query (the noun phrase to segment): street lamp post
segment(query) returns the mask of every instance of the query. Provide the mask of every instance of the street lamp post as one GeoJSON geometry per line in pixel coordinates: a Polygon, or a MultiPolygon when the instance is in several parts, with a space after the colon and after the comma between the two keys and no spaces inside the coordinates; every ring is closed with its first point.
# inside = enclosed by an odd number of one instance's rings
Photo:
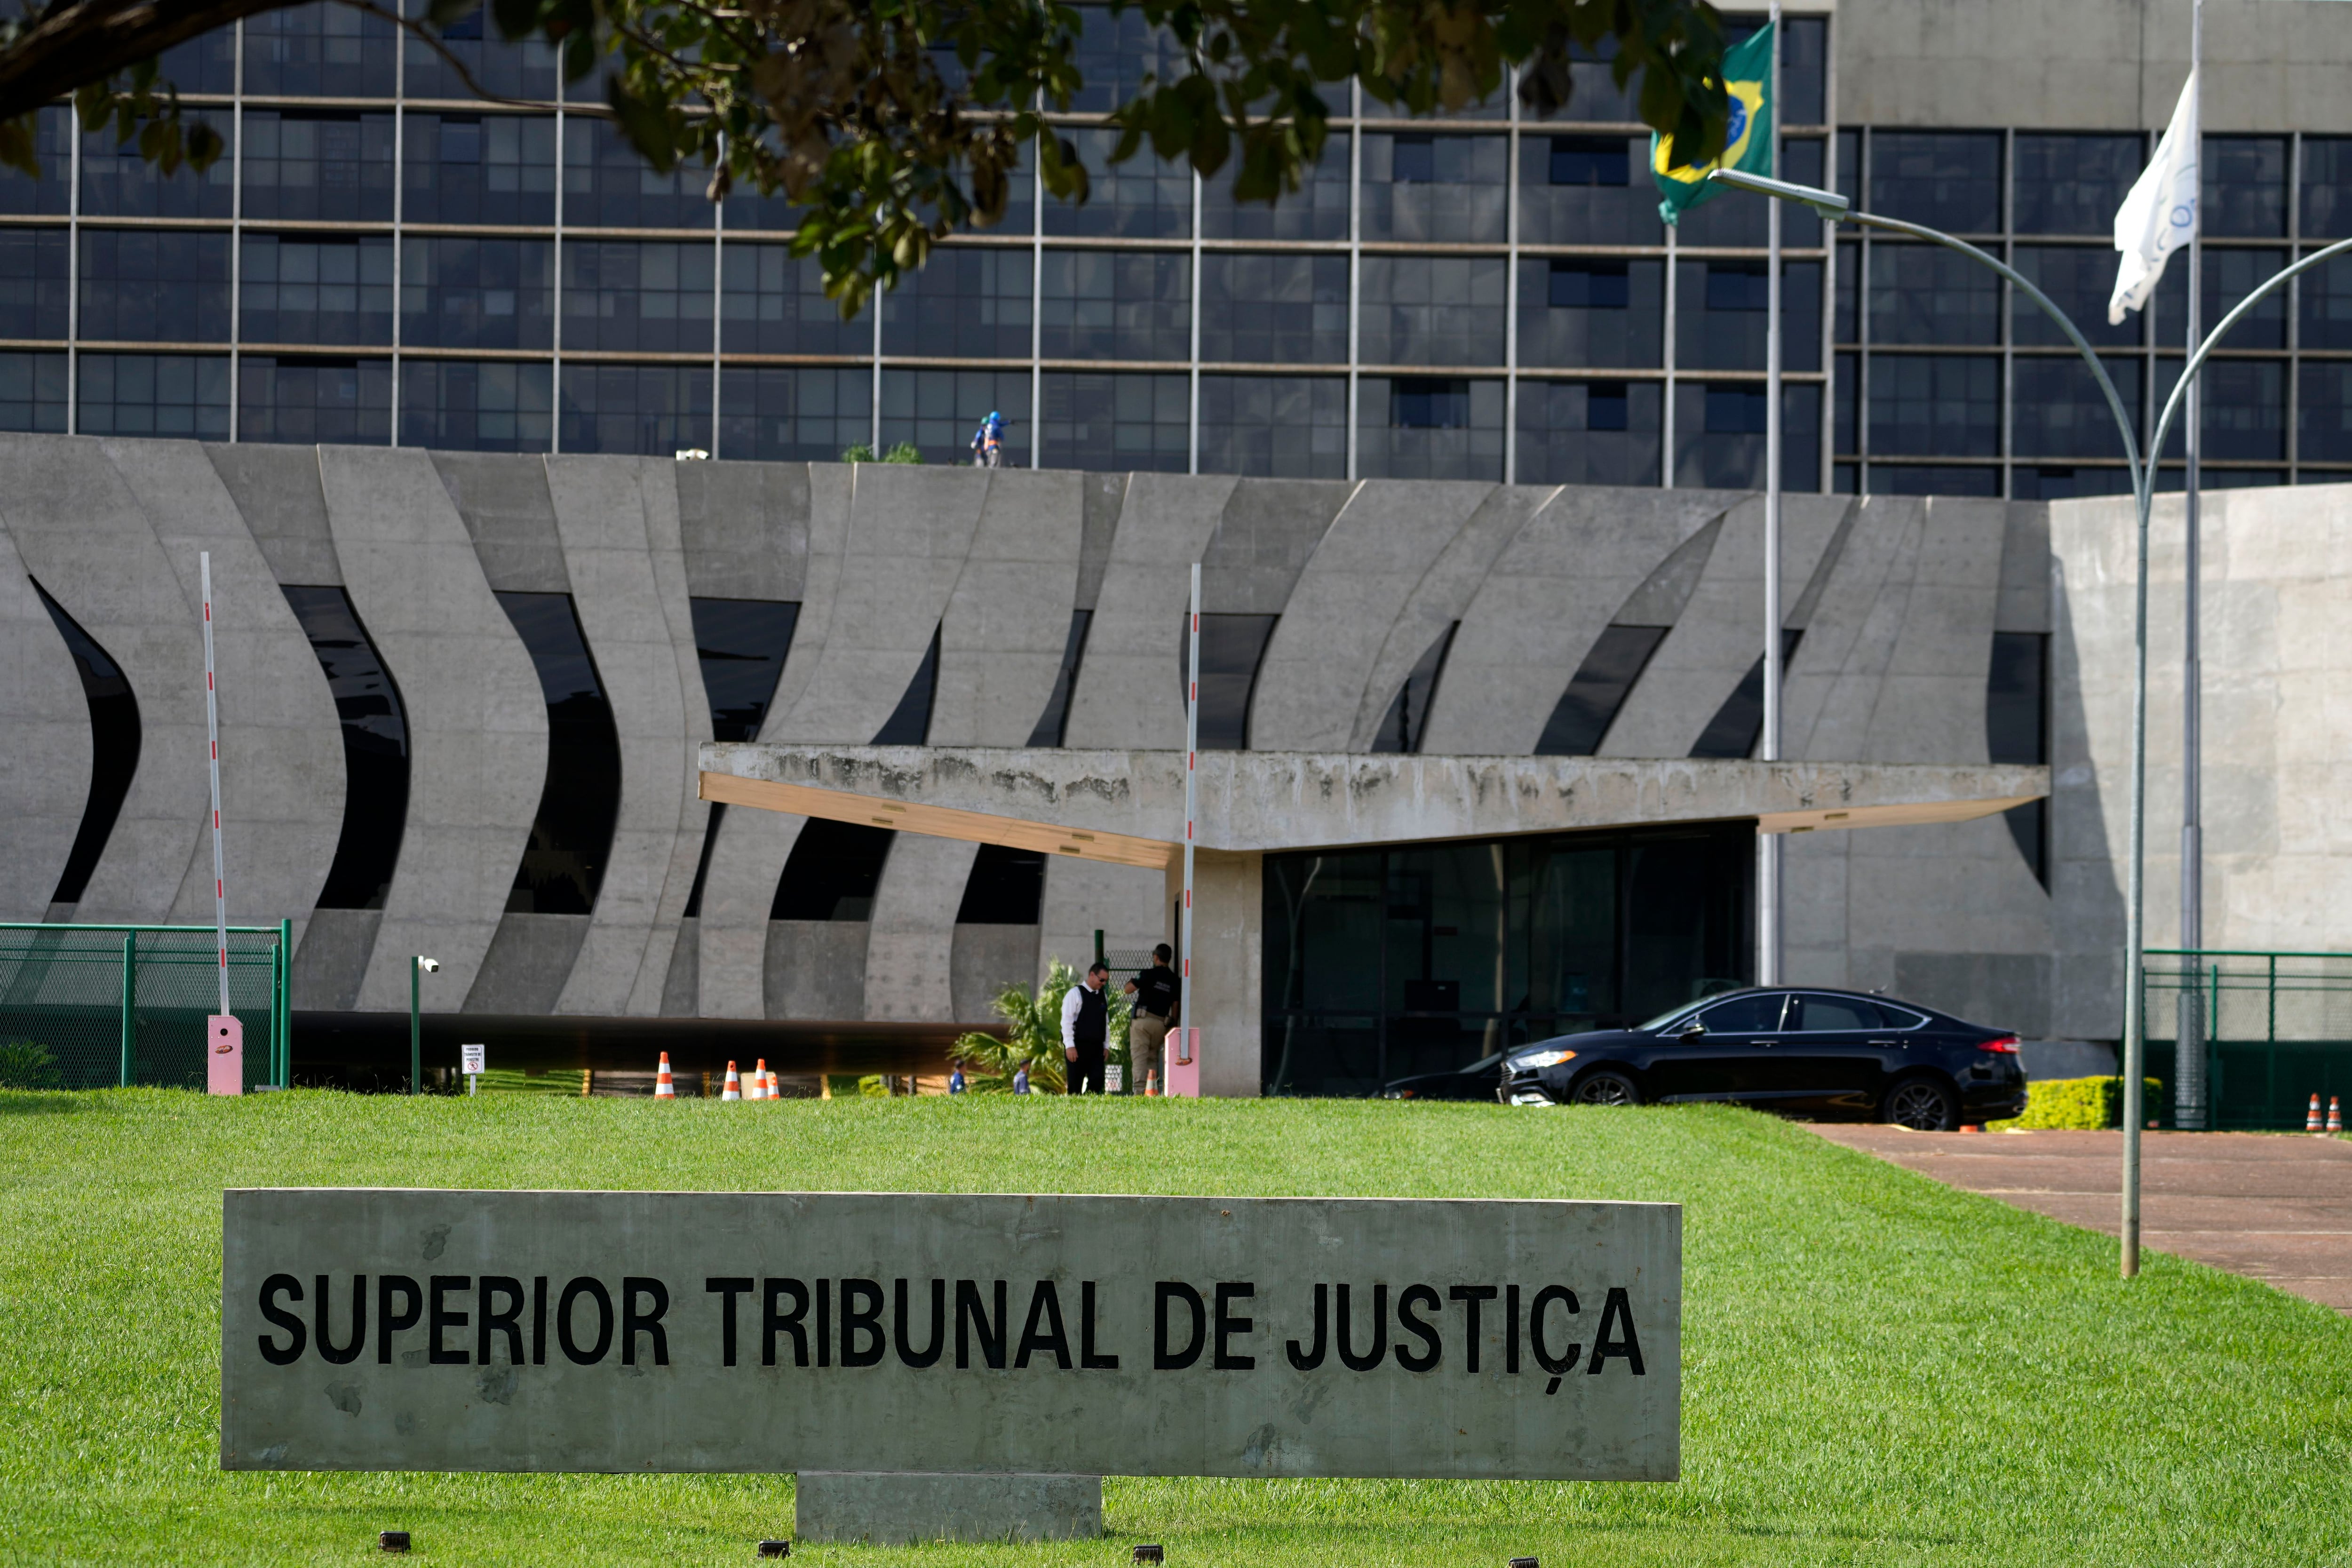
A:
{"type": "Polygon", "coordinates": [[[436,973],[440,966],[436,960],[420,955],[412,958],[410,1008],[410,1035],[411,1055],[408,1093],[415,1095],[421,1092],[421,1037],[420,978],[422,973],[436,973]]]}

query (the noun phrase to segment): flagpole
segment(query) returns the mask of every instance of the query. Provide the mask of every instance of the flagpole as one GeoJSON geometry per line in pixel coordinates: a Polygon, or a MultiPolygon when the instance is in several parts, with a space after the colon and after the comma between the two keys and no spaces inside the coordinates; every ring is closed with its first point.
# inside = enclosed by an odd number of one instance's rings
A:
{"type": "MultiPolygon", "coordinates": [[[[1768,282],[1766,456],[1764,535],[1764,631],[1762,721],[1758,754],[1766,763],[1780,759],[1782,664],[1780,554],[1782,462],[1781,202],[1768,202],[1768,282]]],[[[1758,922],[1757,984],[1769,985],[1781,983],[1781,836],[1758,833],[1758,922]]],[[[1780,177],[1780,3],[1771,0],[1768,22],[1771,34],[1768,106],[1769,115],[1768,149],[1773,177],[1780,177]]]]}
{"type": "MultiPolygon", "coordinates": [[[[2188,391],[2185,413],[2185,552],[2182,774],[2179,947],[2192,952],[2202,948],[2201,803],[2200,503],[2201,388],[2193,382],[2188,391]]],[[[2175,1110],[2178,1127],[2201,1130],[2206,1124],[2205,1037],[2202,989],[2191,983],[2179,992],[2175,1060],[2175,1110]]],[[[2193,353],[2201,341],[2201,212],[2189,239],[2186,352],[2193,353]]],[[[2196,157],[2201,172],[2201,58],[2202,0],[2192,0],[2190,87],[2196,157]]]]}

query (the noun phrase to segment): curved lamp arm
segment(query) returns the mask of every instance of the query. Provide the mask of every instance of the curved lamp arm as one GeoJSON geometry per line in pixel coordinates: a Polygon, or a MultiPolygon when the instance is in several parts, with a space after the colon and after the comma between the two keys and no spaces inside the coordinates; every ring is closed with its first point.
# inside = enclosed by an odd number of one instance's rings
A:
{"type": "Polygon", "coordinates": [[[2222,338],[2259,303],[2297,276],[2325,261],[2352,250],[2352,239],[2345,239],[2301,258],[2273,275],[2250,293],[2216,325],[2186,363],[2161,413],[2149,450],[2159,455],[2187,392],[2222,338]]]}

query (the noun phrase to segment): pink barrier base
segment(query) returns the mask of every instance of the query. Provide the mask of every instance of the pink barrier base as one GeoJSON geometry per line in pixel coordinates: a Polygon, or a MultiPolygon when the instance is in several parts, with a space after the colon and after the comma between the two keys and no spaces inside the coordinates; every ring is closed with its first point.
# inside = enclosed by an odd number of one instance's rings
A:
{"type": "Polygon", "coordinates": [[[1184,1028],[1171,1033],[1164,1047],[1165,1057],[1163,1083],[1165,1094],[1171,1097],[1199,1098],[1200,1094],[1200,1031],[1196,1028],[1184,1028]],[[1180,1033],[1189,1037],[1191,1061],[1179,1062],[1179,1043],[1175,1037],[1180,1033]]]}
{"type": "Polygon", "coordinates": [[[242,1021],[234,1016],[212,1016],[207,1017],[206,1037],[207,1092],[214,1095],[241,1096],[244,1091],[242,1021]]]}

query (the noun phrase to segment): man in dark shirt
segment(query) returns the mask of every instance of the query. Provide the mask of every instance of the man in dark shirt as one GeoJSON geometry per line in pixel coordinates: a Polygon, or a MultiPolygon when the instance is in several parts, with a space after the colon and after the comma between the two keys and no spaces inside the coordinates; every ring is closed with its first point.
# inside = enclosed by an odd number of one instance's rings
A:
{"type": "Polygon", "coordinates": [[[1135,998],[1129,1029],[1131,1070],[1139,1074],[1148,1070],[1166,1073],[1162,1055],[1166,1035],[1175,1016],[1180,980],[1170,966],[1173,955],[1171,947],[1162,942],[1153,949],[1153,966],[1141,971],[1122,988],[1135,998]]]}

